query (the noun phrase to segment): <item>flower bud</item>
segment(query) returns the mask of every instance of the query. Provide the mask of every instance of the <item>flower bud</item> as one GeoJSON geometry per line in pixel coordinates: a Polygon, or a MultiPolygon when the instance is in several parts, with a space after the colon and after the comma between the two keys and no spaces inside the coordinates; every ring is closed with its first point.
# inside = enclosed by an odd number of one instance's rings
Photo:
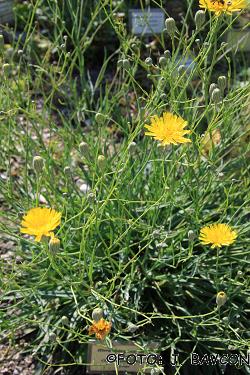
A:
{"type": "Polygon", "coordinates": [[[58,252],[60,248],[60,240],[58,238],[54,237],[50,239],[49,244],[49,250],[52,251],[50,252],[54,254],[58,252]]]}
{"type": "Polygon", "coordinates": [[[90,202],[94,202],[96,199],[96,194],[93,192],[89,192],[87,196],[88,201],[90,202]]]}
{"type": "Polygon", "coordinates": [[[23,50],[19,49],[17,52],[17,53],[19,57],[23,56],[23,50]]]}
{"type": "Polygon", "coordinates": [[[225,304],[227,300],[227,296],[225,292],[221,291],[222,292],[218,292],[216,296],[216,303],[219,308],[225,304]]]}
{"type": "Polygon", "coordinates": [[[39,156],[35,156],[33,159],[33,168],[36,173],[39,174],[43,171],[44,167],[44,160],[43,158],[39,156]]]}
{"type": "Polygon", "coordinates": [[[195,20],[196,30],[199,30],[203,25],[205,21],[205,12],[202,10],[198,10],[195,15],[195,20]]]}
{"type": "Polygon", "coordinates": [[[89,147],[87,143],[85,142],[81,142],[79,145],[79,151],[80,151],[82,155],[86,156],[87,155],[89,151],[89,147]]]}
{"type": "Polygon", "coordinates": [[[171,57],[171,52],[169,50],[165,50],[164,52],[164,56],[166,59],[170,59],[171,57]]]}
{"type": "Polygon", "coordinates": [[[218,104],[221,100],[221,92],[219,88],[215,88],[212,92],[211,99],[213,103],[218,104]]]}
{"type": "Polygon", "coordinates": [[[68,325],[69,324],[69,320],[67,316],[63,316],[61,319],[62,324],[64,325],[68,325]]]}
{"type": "Polygon", "coordinates": [[[209,95],[211,98],[213,90],[219,87],[216,85],[218,84],[212,83],[209,88],[209,95]]]}
{"type": "Polygon", "coordinates": [[[160,98],[162,101],[166,101],[167,99],[167,95],[164,93],[163,92],[160,96],[160,98]]]}
{"type": "Polygon", "coordinates": [[[131,142],[128,146],[128,150],[131,154],[132,153],[135,151],[137,144],[136,146],[136,142],[131,142]]]}
{"type": "Polygon", "coordinates": [[[167,60],[165,56],[161,56],[159,59],[159,65],[161,66],[165,66],[167,62],[167,60]]]}
{"type": "Polygon", "coordinates": [[[181,65],[178,67],[178,71],[179,75],[183,75],[186,71],[186,69],[185,65],[181,65]]]}
{"type": "Polygon", "coordinates": [[[117,62],[117,67],[119,67],[119,68],[123,66],[123,60],[119,59],[117,62]]]}
{"type": "Polygon", "coordinates": [[[145,60],[145,64],[149,66],[152,66],[153,62],[152,63],[152,58],[151,57],[147,57],[145,60]]]}
{"type": "Polygon", "coordinates": [[[99,321],[102,317],[103,319],[103,309],[101,308],[95,308],[92,313],[92,319],[95,321],[99,321]]]}
{"type": "Polygon", "coordinates": [[[127,70],[130,68],[130,64],[128,59],[123,59],[123,67],[126,71],[127,70]]]}
{"type": "Polygon", "coordinates": [[[102,124],[104,121],[105,120],[105,116],[101,113],[96,113],[95,118],[95,119],[98,124],[102,124]]]}
{"type": "Polygon", "coordinates": [[[189,230],[188,233],[188,239],[191,243],[195,238],[195,234],[193,230],[189,230]]]}
{"type": "Polygon", "coordinates": [[[173,38],[175,34],[176,30],[176,26],[175,21],[173,18],[169,18],[167,19],[166,19],[165,23],[166,29],[171,38],[173,38]]]}
{"type": "Polygon", "coordinates": [[[11,70],[11,65],[7,63],[3,64],[3,70],[4,74],[8,74],[6,75],[10,74],[11,70]]]}
{"type": "Polygon", "coordinates": [[[227,80],[225,76],[219,76],[218,79],[218,85],[219,89],[223,92],[225,89],[227,85],[227,80]]]}
{"type": "Polygon", "coordinates": [[[106,161],[106,159],[104,155],[99,155],[97,159],[97,164],[100,169],[103,169],[105,165],[106,161]]]}

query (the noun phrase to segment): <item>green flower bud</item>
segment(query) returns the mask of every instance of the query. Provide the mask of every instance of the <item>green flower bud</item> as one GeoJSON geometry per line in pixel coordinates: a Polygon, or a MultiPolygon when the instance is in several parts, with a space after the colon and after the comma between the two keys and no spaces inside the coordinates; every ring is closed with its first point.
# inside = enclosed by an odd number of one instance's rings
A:
{"type": "Polygon", "coordinates": [[[63,316],[61,319],[62,324],[64,325],[68,325],[69,324],[69,320],[67,316],[63,316]]]}
{"type": "Polygon", "coordinates": [[[214,89],[218,88],[217,84],[213,83],[212,83],[209,88],[209,96],[211,97],[214,90],[214,89]]]}
{"type": "Polygon", "coordinates": [[[205,12],[202,10],[198,10],[195,15],[195,18],[196,30],[199,30],[203,25],[205,21],[205,12]]]}
{"type": "Polygon", "coordinates": [[[96,122],[99,124],[103,124],[103,123],[105,120],[105,116],[101,113],[96,113],[95,118],[96,122]]]}
{"type": "Polygon", "coordinates": [[[179,75],[184,75],[182,74],[186,73],[186,69],[185,65],[181,65],[178,67],[178,71],[179,75]]]}
{"type": "Polygon", "coordinates": [[[81,142],[79,145],[79,150],[82,155],[86,157],[87,155],[88,157],[89,151],[89,145],[85,142],[81,142]]]}
{"type": "Polygon", "coordinates": [[[33,159],[33,168],[36,173],[39,174],[43,171],[44,167],[44,160],[43,158],[39,156],[35,156],[33,159]]]}
{"type": "Polygon", "coordinates": [[[128,146],[128,150],[131,154],[132,153],[135,151],[136,147],[137,146],[135,142],[131,142],[128,146]]]}
{"type": "Polygon", "coordinates": [[[129,60],[127,59],[123,59],[123,67],[125,70],[129,70],[130,66],[129,60]]]}
{"type": "Polygon", "coordinates": [[[123,66],[123,59],[122,61],[121,59],[117,61],[117,65],[119,68],[123,66]]]}
{"type": "Polygon", "coordinates": [[[50,239],[49,244],[49,250],[50,250],[52,254],[56,254],[59,251],[60,247],[60,240],[58,238],[54,237],[50,239]]]}
{"type": "Polygon", "coordinates": [[[170,59],[171,57],[171,52],[169,50],[165,50],[164,52],[164,56],[166,59],[170,59]]]}
{"type": "Polygon", "coordinates": [[[106,163],[106,159],[104,155],[99,155],[97,159],[97,164],[100,169],[103,169],[104,168],[106,163]]]}
{"type": "Polygon", "coordinates": [[[103,319],[103,309],[101,308],[95,308],[92,313],[92,319],[95,321],[99,321],[102,317],[103,319]]]}
{"type": "Polygon", "coordinates": [[[223,92],[225,89],[227,85],[227,80],[225,76],[219,76],[218,79],[218,85],[219,89],[223,92]]]}
{"type": "Polygon", "coordinates": [[[167,99],[167,95],[164,93],[163,92],[160,96],[160,97],[162,101],[166,101],[167,99]]]}
{"type": "Polygon", "coordinates": [[[219,88],[215,88],[212,93],[211,98],[212,102],[216,104],[220,103],[221,99],[221,92],[219,88]]]}
{"type": "Polygon", "coordinates": [[[159,65],[161,66],[165,66],[167,62],[167,58],[165,56],[161,56],[159,59],[159,65]]]}
{"type": "Polygon", "coordinates": [[[169,18],[167,19],[166,19],[165,23],[166,29],[171,38],[173,38],[175,34],[176,30],[176,24],[174,19],[173,18],[169,18]]]}
{"type": "Polygon", "coordinates": [[[3,65],[3,70],[4,74],[8,75],[9,74],[11,73],[11,65],[7,63],[6,63],[4,64],[3,65]]]}
{"type": "Polygon", "coordinates": [[[145,60],[145,64],[149,66],[152,66],[153,62],[152,63],[152,58],[151,57],[147,57],[145,60]]]}
{"type": "Polygon", "coordinates": [[[221,291],[222,292],[218,292],[216,296],[216,303],[219,308],[225,304],[227,300],[227,296],[225,292],[221,291]]]}

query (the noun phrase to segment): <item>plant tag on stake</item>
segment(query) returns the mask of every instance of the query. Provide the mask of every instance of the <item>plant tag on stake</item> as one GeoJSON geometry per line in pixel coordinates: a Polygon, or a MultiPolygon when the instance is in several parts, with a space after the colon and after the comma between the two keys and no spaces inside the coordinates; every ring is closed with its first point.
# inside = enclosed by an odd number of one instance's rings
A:
{"type": "Polygon", "coordinates": [[[165,16],[164,12],[160,9],[153,8],[153,9],[149,8],[144,10],[138,9],[129,9],[129,24],[131,33],[137,35],[152,35],[161,33],[164,29],[165,25],[165,16]]]}
{"type": "Polygon", "coordinates": [[[137,374],[142,369],[144,374],[151,373],[152,369],[161,369],[163,365],[163,360],[160,354],[157,354],[157,349],[158,345],[155,343],[150,343],[144,351],[132,342],[121,343],[116,341],[112,343],[112,348],[107,347],[105,344],[91,339],[88,344],[88,359],[87,374],[95,374],[116,373],[123,374],[128,372],[137,374]]]}

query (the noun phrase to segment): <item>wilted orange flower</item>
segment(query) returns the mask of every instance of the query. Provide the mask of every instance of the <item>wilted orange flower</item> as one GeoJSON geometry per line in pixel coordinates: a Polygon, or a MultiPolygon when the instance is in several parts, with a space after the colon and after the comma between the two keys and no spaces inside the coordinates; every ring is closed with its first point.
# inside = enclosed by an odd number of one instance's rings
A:
{"type": "Polygon", "coordinates": [[[42,207],[36,207],[38,208],[33,208],[29,210],[27,214],[23,218],[21,223],[22,227],[20,230],[21,233],[23,233],[35,236],[35,241],[40,242],[43,236],[54,237],[54,233],[52,231],[60,224],[61,220],[61,214],[53,209],[49,208],[42,207]]]}
{"type": "Polygon", "coordinates": [[[104,319],[105,318],[102,318],[98,321],[93,321],[93,324],[90,326],[89,331],[89,335],[95,334],[96,338],[100,340],[103,340],[109,333],[111,329],[112,324],[104,319]]]}
{"type": "Polygon", "coordinates": [[[199,6],[213,12],[218,16],[222,14],[223,13],[231,14],[235,12],[239,11],[247,7],[246,0],[230,0],[232,1],[226,0],[199,0],[199,6]]]}
{"type": "Polygon", "coordinates": [[[191,142],[191,140],[184,137],[185,133],[186,135],[192,132],[189,130],[184,130],[187,124],[187,123],[184,119],[169,112],[164,112],[162,117],[154,116],[151,118],[151,125],[145,125],[145,128],[149,130],[149,132],[145,132],[145,135],[150,136],[157,140],[161,141],[161,145],[163,146],[171,144],[175,144],[191,142]]]}
{"type": "Polygon", "coordinates": [[[199,239],[201,240],[202,244],[206,245],[211,244],[211,248],[219,247],[223,246],[227,246],[233,243],[237,237],[237,233],[227,224],[220,223],[218,224],[213,224],[206,226],[201,229],[199,239]]]}

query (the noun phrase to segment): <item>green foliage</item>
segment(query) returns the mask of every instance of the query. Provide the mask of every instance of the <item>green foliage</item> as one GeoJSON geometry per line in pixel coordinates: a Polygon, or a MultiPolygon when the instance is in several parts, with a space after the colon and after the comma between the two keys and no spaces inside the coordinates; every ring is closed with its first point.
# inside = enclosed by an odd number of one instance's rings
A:
{"type": "MultiPolygon", "coordinates": [[[[249,326],[247,318],[249,283],[247,272],[249,261],[249,127],[250,120],[249,78],[242,68],[238,72],[236,56],[222,44],[226,32],[234,22],[206,15],[208,33],[203,37],[200,31],[187,33],[187,20],[194,17],[191,1],[187,1],[187,12],[172,44],[165,33],[155,37],[157,43],[147,47],[148,41],[130,35],[123,21],[117,18],[111,1],[83,1],[65,1],[61,8],[56,1],[38,1],[29,6],[18,4],[25,20],[26,41],[17,40],[8,59],[11,69],[1,70],[0,157],[0,193],[2,208],[0,226],[3,241],[13,240],[14,256],[1,261],[1,305],[0,318],[2,338],[15,343],[15,332],[29,340],[29,349],[45,367],[82,365],[87,361],[86,350],[89,339],[87,328],[94,308],[101,307],[107,319],[112,321],[111,340],[133,340],[141,344],[157,341],[162,351],[175,348],[181,355],[178,371],[192,351],[203,353],[226,352],[231,345],[245,355],[249,344],[247,333],[249,326]],[[25,212],[37,205],[37,198],[40,206],[46,205],[62,212],[62,224],[56,234],[62,243],[58,254],[51,254],[46,243],[35,243],[32,238],[20,234],[20,221],[25,212]],[[162,148],[144,134],[144,126],[152,115],[160,115],[165,111],[170,111],[184,117],[191,132],[192,144],[162,148]],[[234,244],[216,251],[201,245],[198,238],[201,227],[214,222],[227,222],[239,232],[234,244]],[[95,54],[96,36],[105,23],[119,44],[110,55],[105,48],[97,70],[88,66],[90,54],[95,54]],[[223,67],[228,83],[220,103],[212,104],[208,89],[221,73],[217,67],[223,67]],[[45,169],[38,177],[32,168],[32,160],[36,154],[45,159],[45,169]],[[227,293],[228,302],[217,310],[214,297],[220,289],[227,293]],[[213,130],[219,130],[221,142],[204,144],[202,134],[212,135],[213,130]],[[42,37],[34,23],[38,13],[42,19],[46,33],[42,37]],[[159,65],[158,61],[166,49],[172,49],[166,63],[159,65]],[[127,326],[130,321],[140,328],[134,333],[128,333],[127,326]],[[177,70],[192,57],[192,65],[186,70],[177,70]],[[87,142],[85,155],[78,150],[80,142],[87,142]],[[144,62],[149,55],[153,61],[152,67],[144,62]],[[98,163],[98,155],[106,156],[103,164],[98,163]],[[243,76],[246,83],[239,85],[237,79],[243,76]],[[194,231],[194,239],[187,237],[190,230],[194,231]],[[61,322],[65,315],[69,320],[68,325],[61,322]],[[137,146],[129,148],[132,141],[137,146]]],[[[3,51],[1,57],[3,65],[7,60],[7,52],[3,51]]]]}

